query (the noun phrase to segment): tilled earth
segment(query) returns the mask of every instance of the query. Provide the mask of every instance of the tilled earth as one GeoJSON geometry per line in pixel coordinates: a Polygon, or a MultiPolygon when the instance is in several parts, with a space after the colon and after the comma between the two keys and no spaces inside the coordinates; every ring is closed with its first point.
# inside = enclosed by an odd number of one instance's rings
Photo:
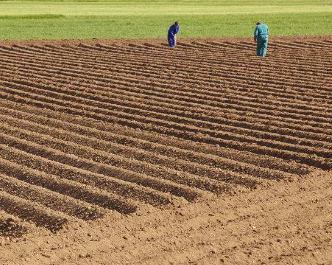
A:
{"type": "Polygon", "coordinates": [[[0,264],[169,264],[270,263],[291,264],[331,264],[332,207],[331,202],[332,132],[332,36],[323,37],[271,38],[267,58],[255,57],[255,46],[251,39],[194,39],[180,40],[175,50],[168,48],[162,40],[10,41],[0,42],[0,240],[0,264]]]}

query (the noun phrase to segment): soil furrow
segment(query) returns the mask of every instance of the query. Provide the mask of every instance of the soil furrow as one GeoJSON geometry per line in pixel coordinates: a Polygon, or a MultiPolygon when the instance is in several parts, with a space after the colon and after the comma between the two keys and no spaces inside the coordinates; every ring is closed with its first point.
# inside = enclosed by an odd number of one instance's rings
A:
{"type": "MultiPolygon", "coordinates": [[[[98,164],[93,166],[103,167],[99,164],[104,164],[109,166],[113,166],[120,169],[124,169],[154,177],[155,178],[163,178],[177,183],[186,185],[218,193],[225,192],[231,190],[228,184],[224,184],[213,180],[213,178],[209,179],[209,175],[199,177],[195,175],[172,169],[167,168],[163,165],[155,166],[153,162],[149,163],[142,161],[135,160],[131,155],[129,159],[124,156],[118,156],[116,151],[113,153],[100,150],[95,151],[95,148],[86,147],[82,145],[73,144],[66,139],[65,141],[48,137],[48,135],[44,135],[39,133],[35,133],[31,131],[27,131],[22,128],[11,128],[11,126],[5,125],[0,129],[2,133],[5,133],[37,144],[41,146],[46,146],[50,148],[77,156],[82,164],[82,158],[86,159],[86,163],[90,160],[98,164]]],[[[225,175],[221,174],[220,179],[216,177],[217,180],[223,180],[223,178],[230,183],[235,182],[233,183],[251,187],[256,186],[257,182],[249,178],[246,181],[246,176],[239,176],[228,174],[225,175]]],[[[62,158],[60,162],[64,162],[62,158]]]]}
{"type": "MultiPolygon", "coordinates": [[[[211,105],[213,106],[215,105],[219,107],[220,109],[220,107],[227,108],[229,107],[234,109],[235,105],[234,106],[234,102],[232,102],[232,100],[227,102],[225,103],[227,104],[223,103],[223,106],[219,106],[217,103],[217,105],[211,101],[211,105]]],[[[316,124],[315,122],[311,122],[305,121],[306,124],[310,124],[312,125],[316,124]]],[[[237,106],[236,108],[239,110],[245,110],[246,108],[244,109],[242,106],[241,108],[237,106]]],[[[269,112],[267,112],[265,111],[264,115],[270,115],[269,112]]],[[[298,123],[300,122],[292,118],[292,122],[296,121],[298,123]]],[[[250,110],[251,111],[255,109],[251,107],[250,108],[249,106],[250,110]]],[[[259,114],[262,115],[262,113],[259,114]]],[[[282,114],[281,116],[283,116],[282,114]]],[[[287,117],[287,115],[285,116],[287,117]]],[[[302,116],[304,116],[303,114],[302,116]]],[[[279,117],[278,119],[280,119],[279,117]]],[[[287,119],[289,118],[285,118],[287,119]]]]}
{"type": "MultiPolygon", "coordinates": [[[[305,104],[300,103],[299,98],[297,95],[295,98],[297,102],[296,103],[298,109],[303,109],[302,114],[304,110],[315,112],[320,110],[327,113],[328,109],[327,107],[317,106],[314,107],[316,108],[308,107],[308,102],[304,102],[305,104]]],[[[236,93],[232,93],[232,94],[231,98],[227,91],[223,92],[227,98],[241,99],[242,98],[247,100],[248,99],[247,95],[249,90],[254,92],[255,88],[251,88],[249,89],[244,89],[240,94],[236,93]],[[245,97],[241,96],[244,92],[245,96],[245,97]]],[[[46,74],[44,69],[42,77],[44,78],[47,77],[54,78],[54,75],[58,76],[62,79],[65,75],[63,75],[57,71],[58,72],[51,71],[51,74],[46,74]]],[[[131,84],[133,83],[127,82],[131,80],[131,81],[136,83],[135,79],[128,79],[128,77],[124,79],[123,80],[124,84],[132,85],[131,84]]],[[[117,77],[117,79],[112,79],[112,88],[114,87],[115,83],[122,85],[119,82],[120,78],[117,77]]],[[[263,102],[261,99],[261,103],[272,103],[276,101],[272,101],[265,99],[264,98],[263,102]]],[[[285,107],[289,107],[292,108],[294,104],[291,100],[290,103],[286,104],[285,107]]],[[[68,83],[67,78],[64,78],[67,80],[63,80],[62,83],[68,83]]],[[[269,96],[271,92],[264,92],[265,90],[261,94],[268,93],[267,95],[269,96]]],[[[312,97],[308,100],[312,103],[312,97]]],[[[6,64],[13,64],[12,62],[8,62],[6,64]]],[[[89,79],[83,77],[84,79],[88,81],[89,79]]],[[[163,86],[159,82],[158,86],[163,86]]],[[[218,93],[222,92],[219,88],[218,93]]],[[[320,101],[316,103],[323,104],[320,101]]],[[[259,99],[255,98],[255,102],[259,99]]],[[[6,71],[6,73],[12,73],[7,71],[6,71]]],[[[71,74],[67,72],[66,75],[71,74]]],[[[105,78],[100,79],[104,81],[105,78]]],[[[42,70],[42,67],[38,69],[42,70]]],[[[100,83],[104,85],[106,84],[104,83],[100,83]]],[[[326,99],[326,96],[322,97],[326,99]]],[[[110,84],[107,85],[110,86],[110,84]]],[[[317,97],[317,92],[316,95],[317,97]]]]}
{"type": "Polygon", "coordinates": [[[20,223],[20,221],[12,215],[10,215],[1,210],[0,211],[0,238],[5,238],[3,237],[12,238],[17,238],[21,237],[28,232],[28,228],[20,223]]]}
{"type": "MultiPolygon", "coordinates": [[[[258,124],[254,124],[246,122],[238,122],[221,117],[211,117],[206,115],[198,115],[199,109],[195,109],[196,113],[194,115],[193,110],[189,109],[182,109],[178,111],[170,108],[168,110],[164,110],[163,106],[172,107],[171,103],[164,104],[158,103],[154,104],[154,102],[150,100],[143,98],[142,102],[140,102],[138,106],[143,108],[147,110],[151,109],[156,111],[160,111],[164,113],[168,113],[174,115],[192,118],[195,118],[195,120],[201,120],[204,122],[208,122],[220,124],[221,123],[227,124],[227,127],[223,127],[222,131],[223,130],[236,132],[236,130],[251,129],[245,131],[246,134],[250,133],[254,136],[265,138],[273,140],[284,141],[290,143],[295,143],[301,142],[301,145],[315,146],[320,147],[318,146],[324,147],[324,143],[323,139],[328,142],[332,142],[332,140],[325,136],[325,137],[314,135],[313,138],[319,141],[307,141],[302,138],[295,137],[293,136],[310,136],[310,134],[298,131],[290,135],[294,137],[283,136],[289,131],[281,129],[284,129],[279,127],[272,131],[273,135],[266,131],[272,127],[263,126],[259,127],[258,124]],[[253,131],[253,129],[258,129],[259,131],[253,131]],[[152,105],[157,106],[152,109],[152,105]],[[149,104],[148,106],[141,104],[149,104]],[[260,133],[260,131],[264,132],[265,133],[260,133]],[[236,128],[233,127],[234,124],[236,128]]],[[[86,97],[99,100],[103,102],[111,102],[117,104],[121,98],[122,105],[129,106],[137,107],[137,104],[132,104],[133,96],[136,100],[139,96],[135,93],[132,97],[128,98],[123,95],[119,96],[118,94],[105,94],[105,98],[99,91],[100,98],[95,96],[96,92],[94,92],[95,90],[91,88],[85,93],[86,89],[82,90],[83,94],[79,93],[77,91],[70,91],[68,85],[66,91],[72,95],[79,95],[84,96],[88,92],[90,96],[86,97]],[[112,100],[109,100],[107,96],[112,96],[112,100]],[[114,100],[118,98],[119,100],[114,100]]],[[[209,128],[213,128],[210,125],[209,128]]],[[[326,148],[330,148],[328,145],[326,148]]],[[[52,86],[53,88],[53,81],[52,86]]]]}
{"type": "MultiPolygon", "coordinates": [[[[229,61],[225,58],[223,58],[222,65],[222,66],[218,65],[218,67],[214,70],[226,69],[224,70],[230,69],[223,66],[227,66],[235,68],[233,70],[241,69],[246,71],[246,73],[249,69],[244,64],[243,66],[230,60],[229,61]]],[[[289,71],[285,71],[282,76],[289,75],[288,77],[284,79],[288,82],[290,81],[288,80],[293,80],[298,81],[298,77],[301,77],[301,79],[307,81],[307,83],[313,82],[311,77],[306,80],[306,77],[298,71],[293,72],[289,71]]],[[[104,60],[100,58],[102,60],[98,60],[98,64],[102,61],[104,61],[108,66],[111,59],[112,62],[117,61],[122,65],[126,64],[125,63],[124,61],[119,60],[119,58],[121,58],[122,54],[117,55],[119,56],[113,57],[109,57],[112,55],[108,53],[106,53],[102,55],[108,58],[108,60],[104,60]]],[[[155,61],[151,60],[149,65],[143,64],[145,70],[149,69],[153,70],[158,66],[155,64],[155,61]],[[149,66],[151,65],[152,67],[149,66]]],[[[134,57],[130,62],[129,66],[133,66],[133,62],[132,60],[135,60],[135,63],[138,63],[142,65],[142,61],[138,60],[137,61],[134,57]]],[[[81,52],[79,51],[73,47],[70,51],[69,49],[69,54],[73,53],[77,53],[81,52]]],[[[80,56],[75,57],[74,61],[77,60],[82,60],[82,54],[78,55],[80,56]]],[[[135,71],[139,71],[139,72],[144,75],[145,73],[143,70],[142,72],[140,67],[135,71]]],[[[89,63],[93,65],[96,64],[96,61],[91,61],[90,59],[89,63]]],[[[275,75],[277,76],[271,76],[274,78],[273,79],[282,77],[279,75],[275,75]]],[[[330,77],[328,70],[327,72],[326,70],[326,77],[330,77]]],[[[202,73],[201,77],[203,78],[205,77],[204,72],[200,72],[202,73]]],[[[307,72],[309,73],[307,74],[312,74],[312,70],[307,72]]],[[[260,70],[264,72],[265,67],[264,67],[260,70]]],[[[211,61],[208,61],[208,65],[211,65],[211,61]]],[[[203,62],[201,60],[201,65],[204,66],[203,62]]],[[[200,68],[195,68],[196,70],[200,70],[200,68]]],[[[259,63],[264,66],[264,63],[259,63]]],[[[314,70],[319,71],[319,68],[314,70]]],[[[227,76],[228,78],[230,73],[229,72],[227,76]]],[[[317,79],[316,83],[312,83],[312,84],[316,84],[318,80],[317,79]]],[[[61,52],[62,51],[63,47],[62,47],[60,51],[61,52]]],[[[166,62],[164,58],[163,63],[166,62]]],[[[181,68],[181,65],[177,66],[181,68]]],[[[326,69],[323,66],[322,69],[326,69]]],[[[293,69],[297,70],[297,67],[293,69]]],[[[273,73],[269,73],[269,75],[273,74],[273,73]]],[[[211,73],[212,75],[215,71],[211,73]]],[[[280,62],[278,62],[279,66],[280,62]]],[[[100,54],[100,52],[97,53],[100,54]]],[[[159,74],[158,72],[157,75],[159,74]]]]}
{"type": "MultiPolygon", "coordinates": [[[[251,172],[252,176],[261,177],[274,178],[278,179],[288,176],[271,170],[263,170],[250,165],[243,165],[234,161],[220,160],[218,168],[223,169],[223,171],[218,170],[215,162],[213,167],[201,165],[204,157],[199,157],[196,162],[188,162],[182,159],[185,153],[180,153],[178,157],[174,158],[173,148],[168,156],[164,156],[165,149],[158,153],[148,151],[144,142],[141,145],[138,140],[133,138],[122,139],[117,134],[109,134],[106,140],[95,137],[95,133],[90,133],[86,131],[87,136],[77,135],[77,130],[70,130],[72,132],[65,131],[72,126],[69,124],[57,124],[56,127],[48,127],[39,125],[21,120],[12,120],[7,115],[6,121],[1,119],[1,114],[0,118],[4,123],[17,128],[31,131],[25,133],[34,135],[33,132],[42,133],[35,138],[40,138],[45,137],[45,135],[75,143],[78,145],[92,148],[100,151],[107,150],[107,152],[116,155],[120,155],[127,158],[133,158],[139,161],[148,162],[152,164],[157,164],[204,177],[241,185],[255,186],[257,183],[246,176],[233,173],[232,171],[244,173],[251,172]],[[65,130],[58,130],[62,127],[65,130]],[[138,149],[139,145],[142,149],[138,149]],[[129,144],[131,140],[132,145],[129,144]]],[[[207,164],[212,163],[207,158],[207,164]]],[[[19,130],[17,134],[13,134],[18,136],[20,132],[19,130]]],[[[51,147],[51,144],[46,145],[51,147]]]]}
{"type": "Polygon", "coordinates": [[[51,148],[47,148],[42,145],[32,143],[6,134],[0,133],[0,138],[2,143],[7,145],[35,155],[43,157],[62,164],[71,166],[75,168],[79,168],[96,173],[100,173],[106,176],[109,176],[126,181],[132,182],[140,185],[145,186],[164,192],[168,192],[174,195],[182,197],[190,201],[192,201],[202,195],[200,191],[193,190],[188,187],[180,185],[170,181],[157,178],[131,171],[119,168],[118,167],[100,163],[87,159],[79,157],[69,153],[68,154],[51,148]]]}
{"type": "MultiPolygon", "coordinates": [[[[80,105],[84,104],[86,110],[96,113],[101,113],[105,115],[110,115],[116,118],[132,120],[145,123],[146,122],[152,123],[158,126],[175,128],[175,129],[204,134],[217,138],[236,141],[252,143],[263,146],[297,152],[317,155],[326,158],[330,158],[331,156],[329,149],[322,149],[300,146],[297,144],[287,144],[269,140],[257,139],[254,137],[249,137],[247,134],[244,139],[243,135],[232,132],[231,134],[223,131],[214,130],[197,125],[192,120],[188,121],[184,118],[179,119],[175,116],[167,115],[125,107],[121,108],[110,104],[105,104],[105,109],[101,109],[101,104],[95,104],[94,100],[72,97],[61,94],[61,96],[56,96],[56,93],[48,91],[40,94],[45,96],[39,96],[32,87],[22,86],[26,92],[26,90],[33,92],[33,94],[21,91],[17,94],[33,98],[40,99],[47,102],[70,106],[72,108],[78,109],[80,105]],[[70,104],[67,104],[59,99],[64,100],[65,98],[72,99],[70,104]],[[84,102],[91,102],[91,107],[87,108],[88,104],[84,102]],[[54,95],[53,99],[50,98],[54,95]]],[[[11,89],[17,90],[16,87],[11,89]]],[[[211,128],[215,130],[219,128],[211,128]]]]}
{"type": "MultiPolygon", "coordinates": [[[[28,109],[24,109],[19,105],[6,105],[6,107],[11,109],[14,107],[15,111],[8,112],[8,109],[0,108],[9,115],[24,119],[38,121],[42,124],[47,123],[52,123],[52,126],[66,130],[74,131],[75,133],[82,134],[89,137],[97,137],[102,140],[119,143],[128,146],[139,147],[163,154],[167,154],[171,157],[177,154],[179,159],[185,159],[187,156],[187,161],[198,161],[209,158],[214,160],[204,163],[218,168],[218,164],[215,159],[219,160],[224,157],[229,160],[243,162],[246,164],[275,169],[296,174],[307,174],[309,171],[302,165],[296,165],[288,166],[285,162],[276,159],[275,163],[270,159],[260,156],[256,156],[252,153],[249,155],[242,155],[238,152],[233,153],[232,149],[224,149],[218,146],[218,150],[189,141],[177,141],[173,139],[166,138],[160,135],[156,136],[149,133],[131,131],[127,128],[115,126],[107,126],[103,123],[94,122],[94,127],[90,127],[91,120],[84,121],[67,115],[65,119],[70,122],[61,122],[64,116],[51,111],[44,110],[45,117],[41,118],[41,114],[38,110],[31,107],[28,109]],[[21,111],[18,115],[18,109],[24,112],[23,117],[21,111]],[[28,115],[33,112],[33,116],[28,115]]],[[[220,163],[224,163],[223,159],[220,163]]]]}
{"type": "MultiPolygon", "coordinates": [[[[220,62],[224,63],[223,65],[219,65],[218,69],[222,69],[224,64],[228,66],[237,66],[248,71],[252,70],[244,67],[246,66],[241,67],[238,62],[234,62],[233,60],[228,59],[228,57],[222,57],[220,62]]],[[[205,56],[205,59],[200,57],[200,62],[204,68],[205,64],[209,66],[218,64],[218,58],[214,55],[212,55],[211,58],[205,56]]],[[[122,55],[126,49],[122,47],[118,47],[112,50],[112,54],[106,54],[108,53],[102,54],[108,57],[114,53],[119,55],[116,58],[122,57],[122,55]]],[[[162,62],[165,67],[165,62],[172,62],[163,56],[157,53],[153,53],[151,58],[144,58],[152,63],[157,63],[152,59],[157,56],[164,59],[160,62],[162,62]]],[[[188,56],[187,54],[183,56],[179,55],[179,57],[191,60],[188,62],[189,66],[192,62],[196,62],[198,60],[196,54],[193,56],[188,56]]],[[[70,53],[78,54],[78,53],[82,52],[73,46],[68,49],[67,47],[61,47],[61,50],[64,49],[70,53]]],[[[83,45],[83,47],[90,51],[93,50],[99,54],[101,53],[100,49],[92,46],[83,45]]],[[[316,66],[323,66],[314,70],[320,71],[320,70],[324,73],[329,77],[328,72],[324,70],[323,64],[319,64],[316,66]]],[[[140,62],[135,57],[131,57],[131,64],[133,61],[140,62]]],[[[286,72],[285,74],[290,76],[289,78],[293,79],[292,75],[286,72]]],[[[251,60],[257,60],[256,56],[251,58],[251,60]]],[[[308,78],[309,83],[313,81],[308,78]]],[[[242,59],[247,63],[246,58],[242,59]]],[[[286,64],[288,68],[291,65],[286,64]]],[[[282,61],[278,61],[278,63],[282,63],[282,61]]],[[[259,63],[264,64],[263,61],[259,63]]],[[[126,54],[132,54],[132,52],[126,54]]],[[[171,63],[166,65],[172,65],[171,63]]],[[[261,70],[264,72],[264,68],[261,70]]],[[[298,68],[292,68],[296,70],[298,68]]],[[[129,51],[130,48],[126,50],[129,51]]],[[[311,64],[311,69],[313,66],[311,64]]],[[[307,77],[302,77],[305,79],[307,77]]],[[[143,53],[146,55],[146,52],[143,53]]],[[[197,70],[200,68],[196,68],[197,70]]],[[[178,66],[181,67],[181,65],[178,66]]]]}
{"type": "MultiPolygon", "coordinates": [[[[60,111],[69,114],[88,117],[101,121],[115,123],[137,129],[139,128],[146,131],[151,131],[170,136],[174,136],[183,139],[187,139],[210,144],[218,145],[243,151],[245,150],[259,154],[265,154],[285,159],[292,159],[298,162],[324,169],[329,169],[331,166],[328,160],[302,153],[296,153],[286,150],[273,149],[268,147],[248,143],[244,144],[227,139],[217,138],[209,135],[199,134],[195,132],[189,132],[185,133],[181,130],[170,128],[164,128],[160,126],[152,125],[145,122],[141,123],[141,122],[132,121],[132,118],[126,120],[126,119],[112,117],[97,113],[90,113],[85,111],[80,108],[74,109],[67,107],[61,105],[65,105],[59,101],[56,105],[48,103],[44,101],[28,100],[27,97],[13,96],[4,95],[0,92],[0,97],[11,100],[16,102],[32,104],[37,107],[48,108],[52,110],[60,111]],[[60,103],[59,107],[58,103],[60,103]]],[[[31,96],[27,92],[25,96],[31,96]]],[[[48,101],[55,101],[48,98],[48,101]]],[[[138,118],[143,119],[140,115],[138,118]]]]}
{"type": "MultiPolygon", "coordinates": [[[[98,94],[104,96],[111,96],[113,100],[117,98],[123,100],[131,100],[135,99],[138,103],[138,98],[142,98],[141,102],[148,102],[149,106],[156,106],[156,108],[167,107],[169,113],[177,115],[183,115],[191,117],[197,117],[205,121],[227,124],[228,125],[252,130],[254,129],[266,133],[268,132],[275,133],[279,136],[276,136],[279,141],[284,140],[291,143],[295,141],[295,143],[299,141],[303,144],[305,143],[310,146],[324,146],[324,141],[331,142],[329,135],[323,135],[323,132],[313,134],[307,131],[299,130],[294,131],[278,126],[275,127],[271,126],[266,126],[262,124],[262,120],[255,120],[251,122],[249,118],[244,120],[243,116],[238,117],[234,114],[229,114],[218,112],[216,112],[217,117],[212,115],[213,113],[202,106],[193,106],[195,109],[195,114],[191,107],[186,107],[188,104],[183,107],[180,105],[173,106],[175,102],[180,102],[176,100],[165,100],[161,101],[160,98],[154,96],[150,97],[133,92],[124,93],[123,89],[119,89],[113,88],[111,93],[108,91],[104,93],[99,87],[93,88],[92,86],[88,86],[88,93],[98,94]],[[314,142],[306,142],[303,138],[314,140],[314,142]],[[294,141],[290,138],[286,137],[287,134],[293,137],[294,141]],[[232,115],[231,119],[222,117],[226,115],[228,117],[232,115]],[[115,91],[118,93],[113,93],[115,91]],[[98,89],[98,92],[95,90],[98,89]]],[[[73,88],[73,93],[75,96],[80,88],[78,88],[74,84],[70,85],[66,85],[67,89],[73,88]]],[[[52,87],[56,81],[51,81],[52,87]]],[[[84,92],[86,89],[83,89],[84,92]]],[[[59,79],[57,79],[58,83],[59,79]]]]}
{"type": "Polygon", "coordinates": [[[1,157],[0,172],[9,176],[33,185],[39,186],[64,195],[99,206],[106,209],[116,210],[122,213],[130,213],[135,211],[136,207],[134,203],[130,202],[122,202],[124,200],[112,194],[105,192],[108,186],[106,180],[104,190],[95,187],[99,185],[94,185],[93,178],[96,176],[91,176],[90,182],[84,178],[84,175],[77,175],[81,172],[72,172],[77,174],[76,175],[72,174],[64,169],[62,171],[60,166],[56,171],[55,165],[44,160],[40,160],[35,156],[27,154],[13,148],[4,149],[4,147],[0,146],[1,157]],[[39,170],[44,170],[44,172],[39,170]]]}
{"type": "Polygon", "coordinates": [[[62,216],[56,212],[52,211],[49,209],[42,208],[39,204],[35,203],[29,202],[20,198],[9,194],[3,191],[0,191],[0,208],[8,213],[18,217],[26,221],[32,222],[37,226],[44,227],[52,232],[56,232],[61,229],[67,224],[69,220],[64,216],[62,216]]]}
{"type": "Polygon", "coordinates": [[[0,189],[12,195],[19,197],[23,199],[41,204],[51,209],[62,212],[69,215],[85,220],[93,220],[99,218],[103,216],[103,212],[98,209],[90,207],[93,205],[85,205],[75,200],[73,200],[67,197],[61,196],[51,192],[46,189],[38,188],[36,186],[24,183],[24,182],[8,177],[0,173],[0,189]]]}
{"type": "MultiPolygon", "coordinates": [[[[144,67],[145,71],[142,71],[141,68],[137,68],[136,71],[137,73],[137,71],[144,75],[147,67],[144,63],[144,67]]],[[[78,56],[78,58],[76,58],[72,61],[76,64],[77,60],[80,61],[82,57],[83,56],[78,56]]],[[[116,59],[122,67],[122,65],[124,65],[123,61],[119,60],[117,56],[116,59]]],[[[293,73],[293,75],[292,75],[286,79],[284,79],[288,82],[289,82],[289,78],[294,78],[293,76],[297,73],[293,73]]],[[[89,64],[95,65],[97,63],[94,61],[90,61],[89,64]]],[[[153,65],[151,68],[152,70],[155,69],[156,65],[153,65]]],[[[160,76],[159,72],[155,74],[157,75],[156,76],[160,78],[160,76]]],[[[107,60],[106,63],[107,63],[105,66],[109,65],[109,60],[107,60]]],[[[203,74],[201,75],[204,79],[204,77],[206,73],[203,72],[203,74]]],[[[132,62],[130,66],[129,64],[129,67],[133,67],[133,66],[132,62]]],[[[101,65],[100,64],[96,67],[100,68],[101,65]]],[[[114,64],[112,66],[113,72],[114,70],[114,64]]],[[[227,77],[229,80],[229,74],[228,72],[227,77]]],[[[240,65],[236,65],[236,68],[240,67],[238,66],[240,65]]],[[[151,74],[147,75],[151,78],[151,74]]],[[[317,92],[316,90],[315,96],[317,96],[317,92]]],[[[70,58],[66,57],[66,61],[67,60],[70,58]]],[[[138,61],[139,64],[142,61],[138,61]]],[[[108,67],[104,67],[107,69],[108,69],[108,67]]],[[[329,76],[330,76],[328,72],[327,74],[329,76]]],[[[293,80],[299,80],[297,79],[299,78],[295,79],[293,80]]],[[[45,57],[46,59],[47,61],[47,57],[45,57]]],[[[197,77],[197,73],[196,71],[196,75],[197,77]]],[[[220,77],[219,73],[218,76],[219,77],[220,77]]],[[[114,63],[114,60],[112,60],[113,62],[114,63]]],[[[225,62],[222,63],[225,64],[225,62]]],[[[217,68],[220,69],[220,67],[217,68]]],[[[130,68],[127,69],[130,70],[130,68]]],[[[228,70],[226,69],[225,69],[226,71],[228,70]]],[[[261,91],[264,92],[264,90],[261,91]]],[[[286,92],[284,91],[283,91],[284,93],[286,92]]],[[[309,81],[311,80],[310,78],[309,81]]],[[[22,55],[24,55],[23,53],[22,55]]],[[[244,69],[246,69],[245,67],[244,69]]],[[[129,72],[130,74],[130,71],[129,72]]],[[[303,77],[303,74],[302,75],[303,77]]],[[[297,97],[297,94],[296,95],[297,97]]]]}
{"type": "Polygon", "coordinates": [[[124,260],[131,264],[152,263],[246,264],[250,263],[303,264],[329,263],[332,227],[331,221],[332,119],[332,36],[271,37],[266,58],[256,56],[253,38],[180,38],[175,49],[170,49],[164,40],[68,40],[4,41],[0,43],[0,253],[0,264],[12,264],[79,263],[83,265],[99,263],[122,264],[124,260]]]}

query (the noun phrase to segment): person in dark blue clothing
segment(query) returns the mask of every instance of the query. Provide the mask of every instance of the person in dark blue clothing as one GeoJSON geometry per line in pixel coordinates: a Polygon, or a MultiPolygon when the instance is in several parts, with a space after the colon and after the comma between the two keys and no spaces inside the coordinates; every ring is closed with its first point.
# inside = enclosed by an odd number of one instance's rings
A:
{"type": "Polygon", "coordinates": [[[267,25],[263,24],[259,21],[256,23],[256,27],[254,33],[254,40],[257,44],[257,55],[263,57],[265,57],[267,52],[268,43],[269,29],[267,25]]]}
{"type": "Polygon", "coordinates": [[[168,41],[169,45],[171,48],[175,48],[176,42],[176,35],[178,34],[179,30],[180,26],[179,28],[179,24],[180,23],[176,22],[172,25],[171,25],[168,31],[168,41]]]}

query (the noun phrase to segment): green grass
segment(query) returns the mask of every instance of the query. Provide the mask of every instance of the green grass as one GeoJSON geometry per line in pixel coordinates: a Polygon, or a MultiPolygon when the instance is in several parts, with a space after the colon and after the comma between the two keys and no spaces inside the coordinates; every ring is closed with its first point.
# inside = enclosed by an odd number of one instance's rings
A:
{"type": "Polygon", "coordinates": [[[82,39],[89,38],[164,38],[171,23],[176,20],[180,21],[181,28],[179,37],[236,36],[251,36],[257,19],[267,23],[270,29],[271,35],[323,35],[332,34],[332,0],[242,0],[218,0],[199,0],[190,1],[184,0],[158,1],[133,1],[123,0],[103,1],[99,0],[93,1],[69,0],[55,1],[48,0],[40,1],[0,1],[0,39],[71,39],[78,38],[82,39]]]}

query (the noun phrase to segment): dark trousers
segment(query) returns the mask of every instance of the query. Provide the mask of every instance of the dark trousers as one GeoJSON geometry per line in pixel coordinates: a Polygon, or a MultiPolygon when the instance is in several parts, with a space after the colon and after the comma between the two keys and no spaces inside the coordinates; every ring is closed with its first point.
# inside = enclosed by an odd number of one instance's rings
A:
{"type": "Polygon", "coordinates": [[[258,36],[257,41],[257,55],[263,57],[265,57],[267,52],[268,42],[268,36],[266,35],[262,35],[264,36],[258,36]]]}
{"type": "Polygon", "coordinates": [[[168,43],[170,47],[174,48],[176,44],[174,36],[170,35],[168,35],[168,43]]]}

